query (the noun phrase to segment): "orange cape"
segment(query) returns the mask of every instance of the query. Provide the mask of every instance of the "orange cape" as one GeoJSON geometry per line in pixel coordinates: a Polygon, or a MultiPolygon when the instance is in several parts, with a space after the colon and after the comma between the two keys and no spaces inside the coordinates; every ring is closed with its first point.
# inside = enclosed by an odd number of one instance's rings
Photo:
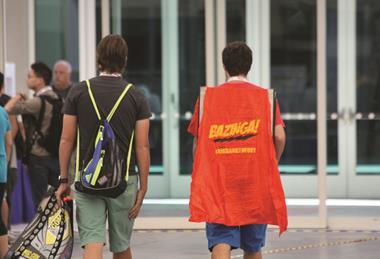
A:
{"type": "Polygon", "coordinates": [[[277,164],[273,142],[271,120],[271,109],[267,90],[246,84],[237,84],[233,86],[225,85],[206,89],[203,106],[203,114],[201,120],[192,177],[190,201],[190,222],[206,222],[223,224],[229,226],[237,226],[251,224],[268,224],[279,225],[281,234],[287,227],[287,212],[283,190],[277,164]]]}

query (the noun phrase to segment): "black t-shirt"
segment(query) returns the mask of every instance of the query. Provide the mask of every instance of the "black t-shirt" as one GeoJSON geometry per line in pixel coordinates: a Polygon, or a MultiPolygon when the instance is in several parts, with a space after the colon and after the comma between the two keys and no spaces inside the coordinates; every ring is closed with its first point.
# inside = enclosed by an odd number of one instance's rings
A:
{"type": "MultiPolygon", "coordinates": [[[[64,114],[73,115],[77,115],[80,133],[80,167],[83,167],[83,162],[88,163],[87,159],[93,154],[91,150],[89,154],[89,148],[94,146],[95,137],[99,126],[99,122],[88,92],[86,82],[81,82],[71,88],[64,105],[64,114]]],[[[128,149],[132,132],[135,127],[136,121],[152,117],[147,101],[142,92],[133,85],[124,97],[112,118],[110,123],[115,134],[120,147],[125,156],[127,156],[128,149]]],[[[103,120],[108,115],[124,89],[128,83],[119,77],[105,76],[101,76],[90,79],[91,88],[97,105],[103,120]]],[[[132,151],[130,166],[130,174],[135,174],[136,157],[134,147],[132,151]]]]}
{"type": "Polygon", "coordinates": [[[0,104],[3,108],[11,98],[11,97],[5,94],[2,94],[0,97],[0,104]]]}

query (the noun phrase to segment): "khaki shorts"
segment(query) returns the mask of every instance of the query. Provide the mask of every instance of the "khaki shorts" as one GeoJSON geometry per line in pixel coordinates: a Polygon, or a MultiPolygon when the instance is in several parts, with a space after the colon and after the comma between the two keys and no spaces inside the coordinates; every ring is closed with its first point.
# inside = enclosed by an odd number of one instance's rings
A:
{"type": "Polygon", "coordinates": [[[134,220],[130,220],[128,216],[130,209],[134,206],[136,198],[138,185],[138,179],[136,175],[129,177],[127,188],[125,192],[115,199],[91,195],[78,192],[75,193],[76,207],[76,216],[79,230],[80,242],[82,247],[90,243],[106,243],[106,235],[105,237],[107,215],[108,216],[109,232],[110,251],[114,253],[122,252],[128,249],[130,245],[130,241],[134,222],[134,220]]]}

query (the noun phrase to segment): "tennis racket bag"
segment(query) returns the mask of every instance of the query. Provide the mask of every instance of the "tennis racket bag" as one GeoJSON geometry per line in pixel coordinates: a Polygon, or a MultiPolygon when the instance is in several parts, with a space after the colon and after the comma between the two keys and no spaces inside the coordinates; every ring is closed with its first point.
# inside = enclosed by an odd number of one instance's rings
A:
{"type": "Polygon", "coordinates": [[[54,193],[42,201],[37,214],[30,224],[27,226],[8,251],[4,259],[14,259],[18,258],[23,259],[51,259],[55,258],[62,259],[67,259],[71,258],[73,247],[74,236],[73,235],[73,203],[71,199],[64,199],[62,208],[57,205],[57,200],[54,193]]]}

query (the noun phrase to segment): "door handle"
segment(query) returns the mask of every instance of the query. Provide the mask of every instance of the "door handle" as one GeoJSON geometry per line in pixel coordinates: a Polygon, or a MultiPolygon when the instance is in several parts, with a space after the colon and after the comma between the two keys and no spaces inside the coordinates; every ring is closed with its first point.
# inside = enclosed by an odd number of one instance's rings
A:
{"type": "Polygon", "coordinates": [[[338,114],[338,119],[342,120],[345,124],[349,124],[353,122],[356,118],[356,115],[352,108],[343,108],[338,114]]]}

